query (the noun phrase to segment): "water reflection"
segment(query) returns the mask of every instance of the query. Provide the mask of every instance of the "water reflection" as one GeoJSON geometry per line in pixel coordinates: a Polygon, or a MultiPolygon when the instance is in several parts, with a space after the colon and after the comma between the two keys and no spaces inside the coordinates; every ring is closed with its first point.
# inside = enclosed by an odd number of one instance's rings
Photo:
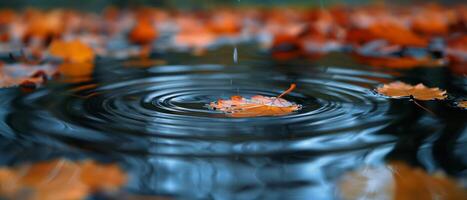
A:
{"type": "Polygon", "coordinates": [[[130,165],[136,180],[129,183],[130,190],[145,193],[163,194],[179,198],[210,199],[300,199],[331,199],[335,197],[333,181],[341,174],[351,168],[369,163],[381,162],[385,155],[394,147],[391,143],[371,150],[360,150],[325,154],[325,155],[297,153],[270,156],[250,157],[237,156],[227,157],[170,157],[156,156],[133,158],[125,161],[130,165]]]}

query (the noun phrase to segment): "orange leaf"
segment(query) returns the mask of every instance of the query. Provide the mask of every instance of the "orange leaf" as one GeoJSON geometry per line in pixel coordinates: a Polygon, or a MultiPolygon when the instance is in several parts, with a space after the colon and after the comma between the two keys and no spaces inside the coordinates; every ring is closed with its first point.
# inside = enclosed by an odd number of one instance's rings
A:
{"type": "Polygon", "coordinates": [[[271,97],[263,96],[259,95],[251,97],[251,99],[244,98],[240,96],[233,96],[228,100],[219,100],[215,102],[210,103],[210,107],[213,109],[219,110],[227,114],[232,117],[248,117],[271,116],[278,116],[285,115],[298,110],[301,109],[301,106],[294,103],[288,102],[287,100],[280,98],[286,94],[291,92],[296,87],[293,83],[290,88],[283,93],[277,97],[271,97]]]}
{"type": "Polygon", "coordinates": [[[61,58],[67,62],[73,62],[77,63],[86,62],[92,62],[94,59],[95,55],[92,48],[78,40],[68,41],[58,40],[54,40],[56,41],[53,41],[49,48],[49,53],[54,56],[61,58]]]}
{"type": "Polygon", "coordinates": [[[442,100],[447,98],[446,91],[442,90],[438,88],[428,88],[422,84],[418,84],[414,86],[401,82],[391,82],[393,83],[386,84],[381,87],[379,87],[375,90],[379,93],[393,98],[408,97],[412,97],[418,100],[436,100],[434,99],[442,100]]]}
{"type": "Polygon", "coordinates": [[[149,20],[142,18],[137,23],[130,32],[129,35],[129,40],[134,43],[139,44],[148,44],[152,42],[153,40],[157,38],[158,34],[155,28],[151,23],[150,20],[149,20]]]}

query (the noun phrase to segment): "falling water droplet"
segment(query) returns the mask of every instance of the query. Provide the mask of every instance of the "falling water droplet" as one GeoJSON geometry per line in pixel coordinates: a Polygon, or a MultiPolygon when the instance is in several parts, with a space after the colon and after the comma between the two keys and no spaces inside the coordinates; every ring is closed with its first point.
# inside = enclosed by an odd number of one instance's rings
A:
{"type": "Polygon", "coordinates": [[[238,62],[238,56],[237,47],[235,47],[233,53],[233,60],[236,65],[238,62]]]}

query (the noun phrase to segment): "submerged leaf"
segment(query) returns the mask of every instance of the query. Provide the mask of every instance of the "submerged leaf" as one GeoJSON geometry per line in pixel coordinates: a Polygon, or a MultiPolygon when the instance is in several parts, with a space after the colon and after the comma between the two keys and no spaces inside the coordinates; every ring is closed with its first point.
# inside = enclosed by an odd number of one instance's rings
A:
{"type": "Polygon", "coordinates": [[[434,99],[442,100],[447,98],[446,91],[442,90],[438,88],[429,88],[422,84],[418,84],[414,86],[401,82],[391,82],[393,83],[386,84],[381,87],[379,87],[375,90],[379,93],[393,98],[408,97],[412,97],[418,100],[436,100],[434,99]]]}
{"type": "Polygon", "coordinates": [[[271,116],[278,116],[285,115],[298,110],[302,108],[300,105],[293,103],[281,98],[281,97],[295,89],[295,84],[292,84],[290,88],[283,93],[277,97],[270,97],[258,95],[251,97],[250,99],[239,96],[232,96],[231,99],[225,100],[219,100],[216,102],[211,102],[209,106],[213,109],[219,110],[227,114],[232,117],[248,117],[271,116]]]}

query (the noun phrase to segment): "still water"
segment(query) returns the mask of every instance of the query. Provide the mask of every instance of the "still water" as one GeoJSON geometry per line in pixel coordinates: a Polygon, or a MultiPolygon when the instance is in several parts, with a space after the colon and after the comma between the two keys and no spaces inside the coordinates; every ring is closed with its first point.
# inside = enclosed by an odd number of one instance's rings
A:
{"type": "Polygon", "coordinates": [[[450,74],[446,68],[420,68],[409,70],[397,70],[360,65],[347,54],[330,54],[318,60],[305,60],[275,61],[268,53],[251,46],[239,46],[237,63],[232,62],[232,47],[227,47],[210,51],[198,57],[187,53],[159,53],[151,55],[153,59],[165,60],[164,64],[147,67],[127,66],[124,60],[98,59],[92,77],[76,80],[59,79],[31,92],[24,92],[16,88],[0,89],[0,165],[9,166],[58,158],[81,159],[90,158],[104,162],[117,162],[130,177],[123,189],[124,193],[141,194],[180,199],[346,199],[339,194],[339,181],[346,173],[368,166],[380,166],[393,161],[403,162],[411,166],[422,168],[428,173],[441,172],[464,184],[467,177],[467,111],[454,107],[451,100],[420,102],[435,115],[425,111],[407,99],[388,99],[373,91],[377,86],[397,80],[413,84],[422,83],[431,87],[439,87],[459,96],[467,96],[467,78],[450,74]],[[250,97],[256,95],[277,96],[292,83],[296,83],[298,88],[283,98],[301,105],[302,109],[286,116],[247,118],[231,118],[206,106],[210,102],[236,95],[250,97]]]}

